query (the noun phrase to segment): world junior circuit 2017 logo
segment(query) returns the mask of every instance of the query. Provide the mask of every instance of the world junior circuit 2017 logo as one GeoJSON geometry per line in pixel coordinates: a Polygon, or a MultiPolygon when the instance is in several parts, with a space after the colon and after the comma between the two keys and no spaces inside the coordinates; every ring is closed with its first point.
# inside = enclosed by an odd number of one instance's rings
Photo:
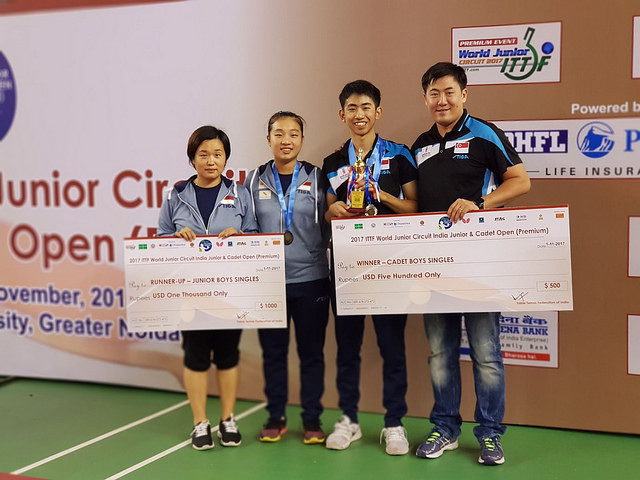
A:
{"type": "Polygon", "coordinates": [[[16,105],[16,93],[14,77],[8,62],[2,51],[0,51],[0,141],[2,141],[10,129],[15,115],[16,105]]]}
{"type": "Polygon", "coordinates": [[[542,82],[560,81],[559,63],[561,39],[561,26],[559,22],[550,22],[546,24],[520,25],[488,27],[454,28],[454,56],[462,67],[469,72],[479,72],[470,79],[475,84],[486,84],[520,82],[531,82],[536,76],[542,82]]]}
{"type": "Polygon", "coordinates": [[[603,122],[596,121],[585,124],[578,133],[577,138],[577,145],[580,151],[586,156],[590,158],[600,158],[608,154],[613,148],[615,143],[613,139],[614,131],[610,126],[603,122]]]}

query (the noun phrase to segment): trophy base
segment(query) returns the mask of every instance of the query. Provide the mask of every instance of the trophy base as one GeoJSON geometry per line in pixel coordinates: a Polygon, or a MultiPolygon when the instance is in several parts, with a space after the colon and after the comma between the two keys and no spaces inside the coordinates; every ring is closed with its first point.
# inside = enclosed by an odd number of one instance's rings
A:
{"type": "Polygon", "coordinates": [[[364,214],[366,210],[367,209],[363,208],[350,207],[346,209],[349,212],[358,215],[364,215],[364,214]]]}

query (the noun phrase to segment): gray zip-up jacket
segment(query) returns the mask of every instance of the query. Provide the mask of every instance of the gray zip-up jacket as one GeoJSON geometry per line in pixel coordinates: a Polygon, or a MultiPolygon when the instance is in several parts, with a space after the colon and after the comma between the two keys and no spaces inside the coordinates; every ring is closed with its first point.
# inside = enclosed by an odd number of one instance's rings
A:
{"type": "Polygon", "coordinates": [[[216,235],[228,227],[234,227],[238,232],[249,233],[258,233],[258,226],[254,214],[250,195],[246,188],[222,176],[221,185],[215,205],[209,219],[205,222],[200,213],[197,205],[195,191],[192,182],[196,177],[195,175],[185,181],[181,181],[169,190],[162,204],[159,216],[158,236],[168,236],[185,227],[191,228],[196,235],[216,235]]]}
{"type": "MultiPolygon", "coordinates": [[[[301,162],[301,167],[296,186],[291,185],[285,194],[285,200],[288,205],[291,188],[297,188],[292,223],[290,230],[293,235],[293,242],[285,247],[285,267],[287,284],[306,282],[329,277],[327,249],[330,234],[330,227],[324,219],[326,207],[324,177],[317,167],[307,162],[301,162]]],[[[272,160],[249,173],[245,185],[250,191],[259,227],[261,233],[286,232],[286,224],[275,187],[272,160]]]]}

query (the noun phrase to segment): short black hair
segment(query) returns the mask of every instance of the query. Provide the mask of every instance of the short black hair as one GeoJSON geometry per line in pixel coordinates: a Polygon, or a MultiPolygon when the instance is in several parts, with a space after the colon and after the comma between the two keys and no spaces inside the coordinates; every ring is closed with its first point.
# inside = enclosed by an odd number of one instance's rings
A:
{"type": "Polygon", "coordinates": [[[187,155],[190,163],[193,163],[198,149],[202,143],[208,140],[219,139],[223,145],[227,161],[229,159],[231,152],[230,140],[225,132],[213,126],[208,126],[201,126],[192,133],[188,141],[187,148],[187,155]]]}
{"type": "Polygon", "coordinates": [[[428,86],[433,82],[443,77],[451,75],[459,85],[462,91],[467,87],[467,78],[465,70],[461,67],[455,64],[448,62],[439,62],[430,67],[424,74],[421,79],[423,91],[426,93],[428,86]]]}
{"type": "Polygon", "coordinates": [[[372,99],[376,108],[380,106],[381,100],[381,94],[379,89],[369,81],[363,80],[356,80],[345,85],[342,90],[339,96],[340,106],[344,109],[347,100],[352,94],[365,95],[372,99]]]}
{"type": "Polygon", "coordinates": [[[281,118],[285,117],[294,119],[299,125],[301,135],[304,135],[304,125],[305,121],[301,116],[293,112],[284,110],[283,111],[279,111],[273,114],[270,118],[268,122],[268,136],[272,129],[274,123],[281,118]]]}

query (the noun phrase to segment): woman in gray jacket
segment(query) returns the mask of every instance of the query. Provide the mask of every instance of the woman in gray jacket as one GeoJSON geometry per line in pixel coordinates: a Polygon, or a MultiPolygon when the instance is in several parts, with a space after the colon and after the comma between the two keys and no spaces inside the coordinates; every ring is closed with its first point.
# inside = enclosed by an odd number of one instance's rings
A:
{"type": "MultiPolygon", "coordinates": [[[[305,444],[324,443],[324,434],[319,420],[323,410],[321,399],[324,389],[324,347],[329,305],[330,289],[327,248],[330,232],[324,217],[326,208],[324,178],[320,170],[312,164],[298,160],[303,141],[304,119],[295,113],[280,111],[269,119],[267,140],[273,154],[273,159],[251,172],[245,184],[250,191],[261,233],[284,232],[287,311],[288,326],[293,318],[300,366],[300,397],[305,444]]],[[[287,430],[286,407],[288,396],[288,357],[290,330],[286,329],[259,329],[259,338],[263,352],[263,366],[269,418],[260,433],[260,441],[276,443],[287,430]]]]}
{"type": "MultiPolygon", "coordinates": [[[[161,207],[158,232],[158,236],[175,236],[192,242],[198,235],[216,235],[223,238],[239,233],[257,233],[257,226],[249,193],[245,188],[221,175],[232,150],[226,133],[212,126],[203,126],[194,131],[188,141],[187,152],[189,162],[197,173],[185,181],[179,182],[169,191],[161,207]]],[[[216,366],[222,414],[219,425],[218,436],[223,446],[238,446],[241,442],[241,436],[233,416],[238,382],[239,345],[241,330],[194,330],[182,332],[184,355],[184,382],[194,418],[194,428],[192,434],[192,446],[199,450],[214,448],[210,424],[206,415],[208,370],[213,362],[216,366]]]]}

